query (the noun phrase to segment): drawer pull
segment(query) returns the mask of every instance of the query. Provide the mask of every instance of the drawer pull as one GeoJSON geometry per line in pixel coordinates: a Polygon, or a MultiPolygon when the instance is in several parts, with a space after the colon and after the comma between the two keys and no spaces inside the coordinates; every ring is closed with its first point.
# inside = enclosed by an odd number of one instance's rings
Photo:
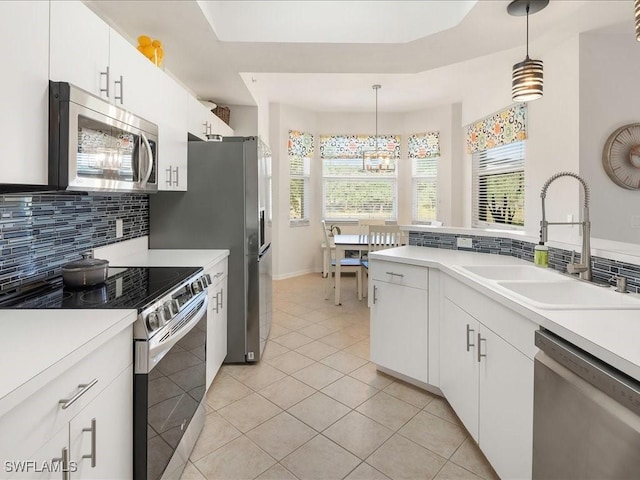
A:
{"type": "Polygon", "coordinates": [[[222,271],[217,273],[214,276],[214,278],[217,278],[223,275],[224,271],[223,273],[222,271]]]}
{"type": "Polygon", "coordinates": [[[376,304],[377,300],[377,287],[375,284],[373,287],[373,304],[376,304]]]}
{"type": "Polygon", "coordinates": [[[400,274],[393,272],[388,272],[390,271],[384,273],[386,273],[386,274],[399,277],[402,278],[404,277],[404,274],[400,274]]]}
{"type": "Polygon", "coordinates": [[[90,383],[86,384],[79,384],[77,387],[81,389],[72,397],[68,399],[63,399],[59,400],[59,403],[62,404],[62,409],[66,409],[74,403],[91,388],[98,382],[97,378],[91,381],[90,383]]]}
{"type": "Polygon", "coordinates": [[[470,351],[470,347],[475,346],[475,344],[471,343],[470,344],[469,335],[470,333],[474,332],[474,329],[471,329],[469,324],[467,324],[466,327],[467,332],[466,333],[466,344],[467,342],[466,348],[468,353],[470,351]]]}
{"type": "Polygon", "coordinates": [[[64,447],[61,452],[61,457],[51,459],[53,463],[62,463],[62,469],[61,467],[62,476],[62,480],[69,480],[69,453],[68,448],[64,447]]]}
{"type": "Polygon", "coordinates": [[[86,454],[81,457],[84,459],[91,459],[91,467],[94,468],[96,467],[96,440],[97,436],[96,429],[96,420],[94,417],[91,421],[91,427],[82,429],[83,432],[91,432],[91,454],[86,454]]]}

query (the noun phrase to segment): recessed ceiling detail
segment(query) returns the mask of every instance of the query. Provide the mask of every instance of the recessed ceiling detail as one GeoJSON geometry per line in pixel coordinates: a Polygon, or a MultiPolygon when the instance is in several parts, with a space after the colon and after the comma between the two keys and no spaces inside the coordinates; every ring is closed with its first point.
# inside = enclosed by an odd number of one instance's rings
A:
{"type": "Polygon", "coordinates": [[[209,1],[199,0],[199,4],[220,40],[226,42],[333,43],[407,43],[453,27],[460,23],[475,4],[477,0],[382,1],[311,0],[295,1],[291,0],[233,1],[209,1]]]}

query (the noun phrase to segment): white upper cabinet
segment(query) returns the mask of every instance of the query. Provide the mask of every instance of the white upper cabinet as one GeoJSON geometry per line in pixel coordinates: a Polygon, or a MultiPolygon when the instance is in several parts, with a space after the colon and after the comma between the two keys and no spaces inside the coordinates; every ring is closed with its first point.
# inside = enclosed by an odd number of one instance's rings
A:
{"type": "MultiPolygon", "coordinates": [[[[50,67],[50,79],[54,81],[62,81],[70,83],[93,94],[112,101],[114,96],[113,87],[113,73],[109,67],[110,59],[110,27],[82,3],[78,1],[61,1],[57,0],[51,2],[50,67]]],[[[25,18],[17,24],[31,34],[37,31],[33,28],[25,29],[25,18]]]]}
{"type": "Polygon", "coordinates": [[[187,101],[188,93],[170,77],[165,75],[157,79],[150,91],[150,103],[154,105],[154,120],[158,125],[158,190],[187,191],[187,101]]]}
{"type": "Polygon", "coordinates": [[[158,97],[157,93],[163,95],[163,92],[156,92],[153,85],[160,80],[168,76],[145,57],[132,45],[114,30],[110,30],[109,41],[109,55],[111,99],[120,107],[130,111],[154,123],[158,123],[156,116],[156,103],[162,103],[166,100],[164,96],[158,97]]]}
{"type": "Polygon", "coordinates": [[[47,185],[48,131],[48,71],[49,3],[45,1],[0,1],[0,48],[3,64],[3,73],[0,77],[0,89],[5,92],[0,119],[0,129],[3,139],[0,143],[0,159],[1,164],[0,183],[29,184],[47,185]]]}

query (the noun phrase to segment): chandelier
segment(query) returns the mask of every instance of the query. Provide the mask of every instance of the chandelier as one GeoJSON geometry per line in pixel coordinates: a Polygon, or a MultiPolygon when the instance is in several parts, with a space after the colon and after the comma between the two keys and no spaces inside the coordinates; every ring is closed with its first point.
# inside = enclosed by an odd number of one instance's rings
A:
{"type": "Polygon", "coordinates": [[[395,169],[395,162],[392,153],[385,149],[379,147],[378,140],[378,91],[382,85],[376,84],[371,86],[375,93],[375,148],[372,150],[363,150],[362,155],[362,169],[367,172],[382,173],[393,172],[395,169]]]}

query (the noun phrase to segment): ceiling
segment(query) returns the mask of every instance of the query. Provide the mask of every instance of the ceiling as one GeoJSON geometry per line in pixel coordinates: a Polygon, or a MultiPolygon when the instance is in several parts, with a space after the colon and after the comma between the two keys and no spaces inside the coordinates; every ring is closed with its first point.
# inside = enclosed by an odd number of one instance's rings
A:
{"type": "MultiPolygon", "coordinates": [[[[374,100],[371,85],[380,83],[379,111],[406,112],[459,101],[464,91],[473,88],[473,75],[480,69],[504,69],[505,75],[510,76],[512,65],[525,57],[526,18],[509,16],[506,10],[509,0],[385,1],[255,1],[127,0],[88,0],[84,2],[135,45],[138,35],[145,34],[164,41],[166,70],[199,98],[212,100],[221,105],[254,105],[259,101],[283,103],[316,111],[374,111],[374,100]],[[293,17],[285,17],[283,6],[291,10],[293,17]],[[288,30],[283,26],[292,22],[298,24],[288,30]],[[357,18],[345,23],[344,18],[357,18]]],[[[530,17],[530,57],[544,59],[544,52],[565,39],[582,32],[605,28],[609,32],[633,33],[633,2],[629,0],[552,0],[547,8],[530,17]]]]}

